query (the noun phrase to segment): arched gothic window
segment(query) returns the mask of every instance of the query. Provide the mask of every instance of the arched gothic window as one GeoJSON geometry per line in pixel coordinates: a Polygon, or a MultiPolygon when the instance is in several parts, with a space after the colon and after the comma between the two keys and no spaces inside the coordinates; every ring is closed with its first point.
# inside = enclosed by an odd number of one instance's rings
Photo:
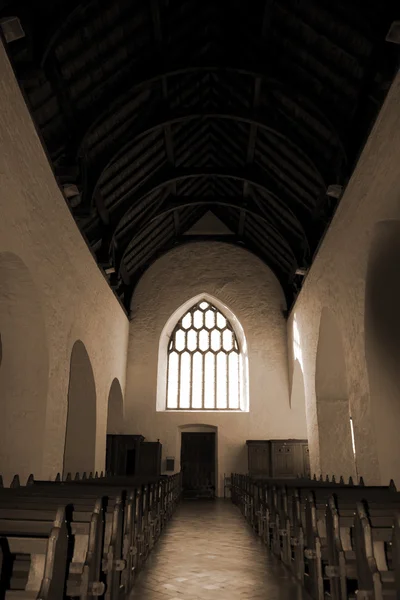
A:
{"type": "Polygon", "coordinates": [[[202,300],[193,305],[178,322],[172,332],[167,348],[167,379],[166,410],[243,410],[242,392],[243,388],[243,359],[237,337],[229,320],[210,302],[202,300]]]}

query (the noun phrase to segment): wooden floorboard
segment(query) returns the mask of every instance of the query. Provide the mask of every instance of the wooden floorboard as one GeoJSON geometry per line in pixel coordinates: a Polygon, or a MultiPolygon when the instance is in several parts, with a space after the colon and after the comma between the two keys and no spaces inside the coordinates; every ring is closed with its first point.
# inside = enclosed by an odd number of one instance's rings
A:
{"type": "Polygon", "coordinates": [[[183,502],[157,544],[143,571],[139,576],[131,597],[132,600],[231,600],[260,599],[267,600],[309,600],[309,597],[294,580],[286,569],[272,556],[249,527],[237,508],[228,501],[191,501],[183,502]]]}

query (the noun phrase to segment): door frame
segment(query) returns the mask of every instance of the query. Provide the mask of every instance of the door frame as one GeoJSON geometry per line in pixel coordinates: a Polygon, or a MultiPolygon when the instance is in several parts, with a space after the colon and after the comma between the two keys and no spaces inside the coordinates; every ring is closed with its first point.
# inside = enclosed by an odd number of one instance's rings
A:
{"type": "Polygon", "coordinates": [[[215,433],[215,491],[216,497],[220,497],[220,490],[221,488],[219,480],[218,463],[218,427],[211,425],[202,424],[198,425],[184,425],[178,426],[178,442],[177,453],[176,455],[179,461],[179,471],[181,467],[181,462],[182,439],[182,433],[215,433]]]}

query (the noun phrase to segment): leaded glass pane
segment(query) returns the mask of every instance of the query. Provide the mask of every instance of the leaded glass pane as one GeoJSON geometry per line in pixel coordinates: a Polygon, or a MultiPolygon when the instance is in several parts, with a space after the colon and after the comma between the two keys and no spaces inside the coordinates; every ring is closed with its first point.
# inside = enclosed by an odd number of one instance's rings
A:
{"type": "Polygon", "coordinates": [[[199,346],[200,350],[205,351],[209,350],[209,339],[210,335],[208,331],[204,329],[200,331],[199,336],[199,346]]]}
{"type": "Polygon", "coordinates": [[[185,332],[181,329],[175,332],[175,350],[180,351],[184,350],[185,346],[185,332]]]}
{"type": "Polygon", "coordinates": [[[233,336],[232,332],[228,329],[226,329],[223,333],[222,335],[223,339],[223,346],[224,350],[228,351],[232,350],[233,346],[233,336]]]}
{"type": "Polygon", "coordinates": [[[187,346],[188,350],[193,351],[197,349],[198,345],[198,335],[196,331],[192,329],[190,329],[187,334],[187,346]]]}
{"type": "Polygon", "coordinates": [[[173,331],[168,347],[167,384],[167,409],[194,410],[238,410],[240,406],[242,359],[236,336],[229,322],[216,308],[206,301],[202,301],[191,308],[182,318],[173,331]]]}
{"type": "Polygon", "coordinates": [[[227,356],[224,352],[220,352],[217,356],[217,394],[216,401],[217,409],[224,409],[228,408],[227,399],[227,356]]]}
{"type": "Polygon", "coordinates": [[[215,409],[215,355],[209,352],[205,356],[205,364],[204,387],[204,409],[215,409]]]}
{"type": "Polygon", "coordinates": [[[227,322],[224,316],[219,312],[217,314],[217,325],[220,329],[224,329],[227,325],[227,322]]]}
{"type": "Polygon", "coordinates": [[[190,409],[191,382],[191,356],[188,352],[184,352],[181,356],[180,381],[180,388],[179,407],[182,409],[190,409]]]}
{"type": "Polygon", "coordinates": [[[219,330],[215,329],[211,332],[211,349],[215,351],[218,351],[221,347],[221,333],[219,330]]]}
{"type": "Polygon", "coordinates": [[[204,320],[203,322],[204,317],[204,313],[199,310],[196,310],[193,315],[193,324],[196,329],[201,329],[203,326],[204,320]]]}
{"type": "Polygon", "coordinates": [[[188,329],[191,327],[192,323],[192,317],[191,313],[188,313],[183,317],[182,322],[182,328],[184,329],[188,329]]]}
{"type": "Polygon", "coordinates": [[[192,391],[192,409],[202,409],[203,381],[203,355],[197,351],[193,356],[193,368],[192,391]]]}
{"type": "Polygon", "coordinates": [[[239,356],[234,352],[230,354],[228,359],[229,363],[229,400],[230,408],[235,409],[239,409],[239,356]]]}
{"type": "Polygon", "coordinates": [[[205,314],[205,326],[209,329],[213,329],[215,326],[215,312],[211,310],[207,310],[205,314]]]}
{"type": "Polygon", "coordinates": [[[167,407],[171,409],[178,408],[178,369],[179,357],[176,352],[172,352],[169,356],[168,365],[168,377],[167,400],[167,407]]]}

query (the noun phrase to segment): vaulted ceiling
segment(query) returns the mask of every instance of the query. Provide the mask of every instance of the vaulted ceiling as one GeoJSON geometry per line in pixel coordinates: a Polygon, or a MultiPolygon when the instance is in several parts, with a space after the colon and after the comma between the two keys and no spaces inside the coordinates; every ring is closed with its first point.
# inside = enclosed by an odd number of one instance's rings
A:
{"type": "Polygon", "coordinates": [[[392,22],[400,17],[396,3],[377,0],[234,0],[225,3],[212,0],[93,0],[82,2],[67,0],[0,0],[0,13],[11,61],[67,202],[82,233],[115,292],[128,310],[132,292],[140,276],[158,256],[179,244],[206,239],[217,239],[249,249],[271,267],[281,283],[289,305],[293,302],[322,237],[328,225],[396,71],[399,47],[385,40],[392,22]],[[184,235],[209,210],[230,230],[231,234],[184,235]],[[13,40],[14,16],[18,17],[24,36],[13,40]]]}

